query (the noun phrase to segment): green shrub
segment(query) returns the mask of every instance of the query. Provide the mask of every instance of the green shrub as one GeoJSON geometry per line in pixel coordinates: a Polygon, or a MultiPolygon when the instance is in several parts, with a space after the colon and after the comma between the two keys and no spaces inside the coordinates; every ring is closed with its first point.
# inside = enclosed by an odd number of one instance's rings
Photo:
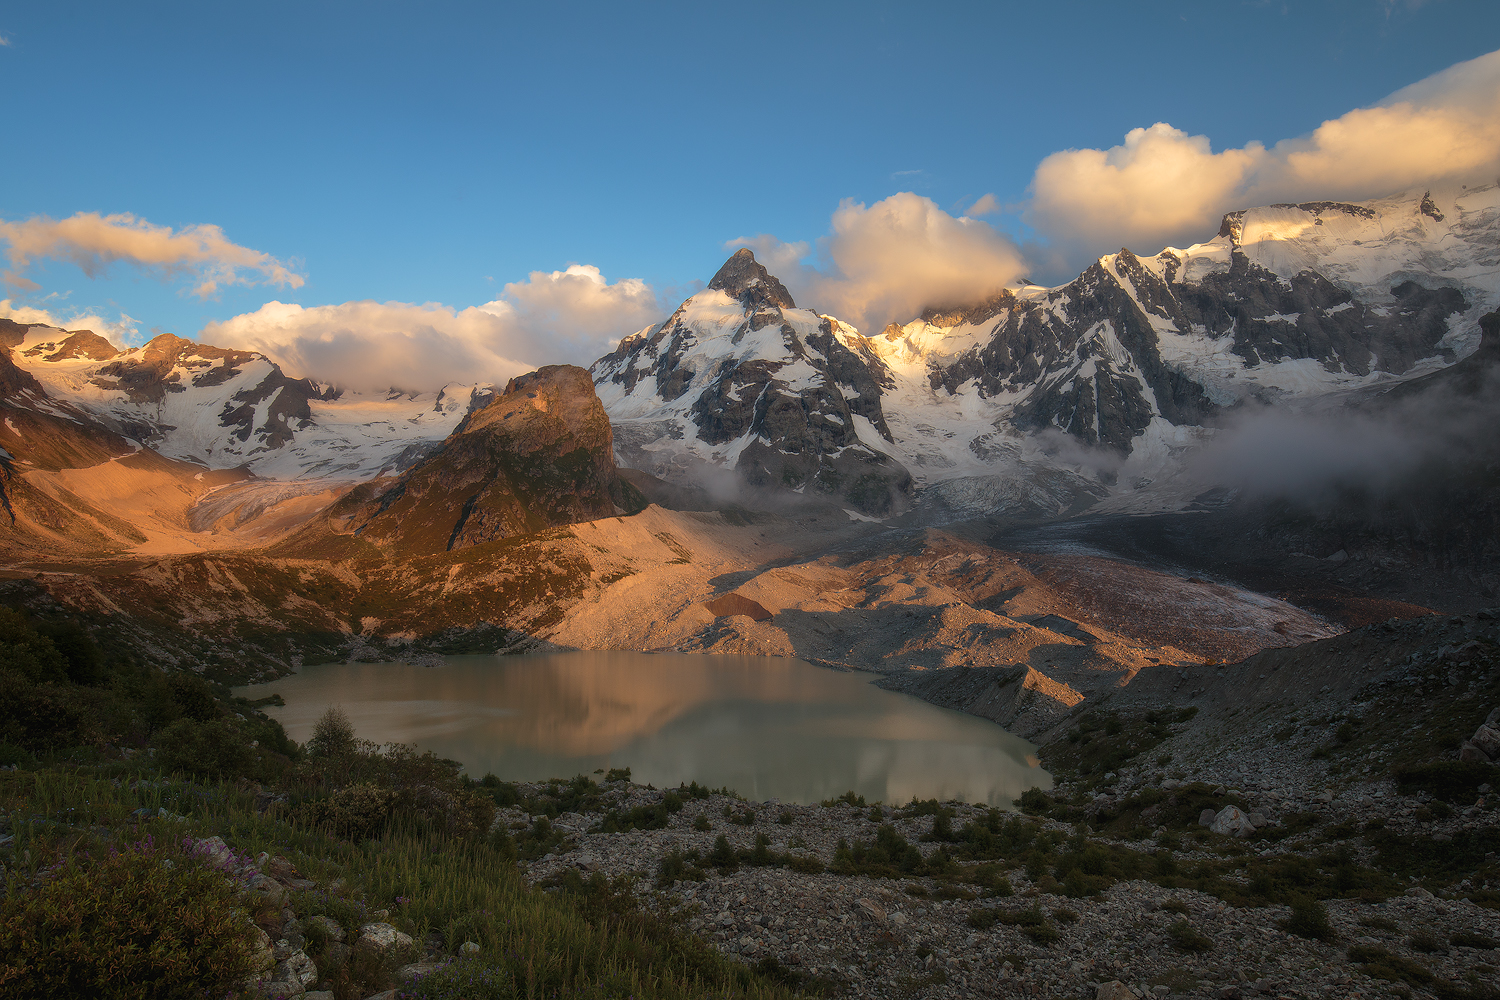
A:
{"type": "Polygon", "coordinates": [[[94,859],[75,857],[27,892],[14,876],[0,905],[0,993],[15,1000],[73,996],[123,1000],[148,995],[158,1000],[224,995],[253,972],[254,929],[237,903],[238,891],[222,874],[180,850],[159,849],[149,840],[129,850],[94,859]]]}
{"type": "Polygon", "coordinates": [[[68,663],[49,638],[39,633],[24,614],[11,608],[0,606],[0,671],[13,671],[32,683],[63,682],[68,681],[68,663]]]}
{"type": "Polygon", "coordinates": [[[1036,786],[1027,790],[1015,801],[1022,811],[1030,815],[1038,815],[1047,812],[1054,804],[1052,798],[1036,786]]]}
{"type": "Polygon", "coordinates": [[[1307,896],[1296,896],[1290,901],[1291,913],[1289,917],[1280,922],[1280,926],[1289,933],[1306,938],[1328,942],[1335,938],[1334,930],[1329,922],[1325,908],[1319,901],[1307,896]]]}
{"type": "Polygon", "coordinates": [[[1199,953],[1211,950],[1214,946],[1212,939],[1194,929],[1186,919],[1178,919],[1168,930],[1168,935],[1172,940],[1175,947],[1182,951],[1192,953],[1199,953]]]}
{"type": "Polygon", "coordinates": [[[331,705],[318,720],[306,745],[306,751],[309,757],[336,760],[349,756],[358,748],[358,742],[353,725],[342,709],[331,705]]]}
{"type": "Polygon", "coordinates": [[[158,732],[152,741],[158,751],[158,762],[166,773],[185,773],[211,778],[230,778],[244,776],[251,772],[254,759],[247,738],[226,720],[201,721],[185,715],[158,732]]]}

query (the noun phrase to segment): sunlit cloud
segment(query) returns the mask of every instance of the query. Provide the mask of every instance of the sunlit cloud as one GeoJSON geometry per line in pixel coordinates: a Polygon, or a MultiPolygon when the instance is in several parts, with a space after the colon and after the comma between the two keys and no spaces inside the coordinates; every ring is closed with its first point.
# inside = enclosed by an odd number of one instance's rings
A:
{"type": "Polygon", "coordinates": [[[927,198],[904,191],[869,206],[846,199],[833,214],[830,234],[818,241],[815,264],[806,261],[814,249],[805,242],[783,242],[768,234],[729,242],[728,247],[749,246],[769,271],[781,278],[800,305],[830,313],[857,326],[866,335],[877,333],[888,323],[909,321],[927,307],[973,304],[1000,291],[1026,271],[1020,251],[1012,241],[981,220],[952,217],[927,198]]]}
{"type": "Polygon", "coordinates": [[[91,278],[100,277],[118,262],[166,280],[184,275],[194,282],[191,292],[203,299],[215,294],[222,285],[268,284],[298,289],[306,280],[285,263],[265,253],[230,242],[217,225],[201,224],[174,230],[125,213],[105,215],[95,212],[81,212],[60,221],[41,215],[17,222],[0,221],[0,236],[10,268],[0,279],[20,290],[34,290],[39,286],[23,273],[34,262],[47,259],[62,260],[74,264],[91,278]]]}
{"type": "Polygon", "coordinates": [[[8,319],[21,324],[34,325],[39,324],[68,331],[87,330],[98,334],[118,346],[135,344],[139,337],[139,320],[121,312],[117,320],[108,320],[96,311],[78,310],[66,314],[36,307],[15,304],[11,298],[0,299],[0,318],[8,319]]]}
{"type": "Polygon", "coordinates": [[[634,278],[609,284],[596,267],[576,264],[563,271],[533,272],[526,281],[507,284],[500,298],[482,305],[459,309],[444,304],[360,301],[310,307],[269,301],[257,311],[205,326],[199,337],[205,343],[261,351],[289,371],[357,389],[433,389],[449,383],[500,382],[545,364],[568,363],[587,365],[612,349],[620,337],[660,320],[663,310],[649,284],[634,278]]]}
{"type": "Polygon", "coordinates": [[[996,213],[1002,210],[1003,206],[993,193],[987,193],[978,199],[964,211],[963,216],[974,218],[996,213]]]}
{"type": "Polygon", "coordinates": [[[1325,122],[1310,134],[1266,147],[1258,142],[1214,152],[1207,136],[1194,136],[1164,123],[1131,130],[1120,145],[1107,149],[1073,149],[1052,154],[1043,160],[1034,174],[1026,220],[1075,266],[1094,256],[1123,246],[1149,254],[1166,245],[1185,245],[1211,237],[1216,219],[1227,211],[1264,204],[1319,199],[1361,200],[1446,181],[1493,180],[1500,167],[1500,51],[1454,66],[1395,93],[1378,103],[1325,122]]]}

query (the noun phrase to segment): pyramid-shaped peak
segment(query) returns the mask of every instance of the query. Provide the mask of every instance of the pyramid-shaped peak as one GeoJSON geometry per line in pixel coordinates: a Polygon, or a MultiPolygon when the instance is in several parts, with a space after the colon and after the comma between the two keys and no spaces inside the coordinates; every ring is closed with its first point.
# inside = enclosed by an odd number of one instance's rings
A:
{"type": "Polygon", "coordinates": [[[755,260],[753,252],[747,248],[739,248],[723,265],[708,284],[710,290],[720,290],[737,299],[748,308],[770,305],[785,308],[795,308],[795,304],[790,294],[782,283],[755,260]]]}

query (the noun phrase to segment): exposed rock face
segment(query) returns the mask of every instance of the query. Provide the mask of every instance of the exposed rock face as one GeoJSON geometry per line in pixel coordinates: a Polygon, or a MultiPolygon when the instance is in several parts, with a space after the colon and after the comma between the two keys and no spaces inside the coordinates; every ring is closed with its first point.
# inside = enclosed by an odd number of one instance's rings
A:
{"type": "Polygon", "coordinates": [[[1277,205],[1231,213],[1210,241],[1144,258],[1124,249],[1102,258],[1070,283],[1048,289],[1026,283],[976,304],[926,309],[919,319],[867,338],[834,318],[795,309],[784,287],[743,249],[729,259],[704,292],[684,303],[665,323],[628,338],[591,369],[615,428],[621,462],[668,480],[693,481],[704,465],[732,469],[747,483],[842,495],[865,513],[885,514],[901,506],[915,484],[921,509],[953,508],[954,516],[1023,510],[1050,517],[1173,475],[1177,456],[1211,435],[1225,415],[1241,405],[1302,402],[1420,376],[1466,357],[1479,345],[1479,317],[1500,303],[1491,250],[1500,224],[1500,200],[1494,186],[1352,203],[1277,205]],[[888,502],[858,495],[857,482],[888,502]]]}
{"type": "Polygon", "coordinates": [[[883,367],[858,335],[832,318],[797,309],[786,289],[757,262],[749,250],[741,249],[726,262],[705,291],[686,301],[664,324],[624,339],[617,350],[593,365],[593,376],[617,429],[617,447],[623,464],[668,477],[690,477],[698,465],[729,467],[751,486],[777,486],[840,497],[863,512],[883,514],[904,506],[911,486],[910,473],[890,456],[891,438],[881,403],[883,367]]]}
{"type": "Polygon", "coordinates": [[[468,417],[437,450],[419,462],[388,488],[370,497],[371,488],[359,489],[333,511],[359,535],[403,555],[450,551],[553,526],[602,518],[644,507],[637,491],[619,478],[614,466],[611,427],[586,371],[572,366],[550,366],[512,380],[502,395],[468,417]]]}
{"type": "Polygon", "coordinates": [[[170,335],[158,336],[143,347],[122,351],[89,330],[72,331],[0,320],[0,344],[11,348],[14,363],[35,378],[57,408],[153,448],[168,457],[211,469],[244,468],[263,478],[353,480],[402,471],[449,434],[459,421],[494,397],[489,384],[450,385],[435,393],[412,393],[394,389],[378,393],[347,392],[329,384],[288,377],[279,366],[260,353],[219,348],[170,335]]]}

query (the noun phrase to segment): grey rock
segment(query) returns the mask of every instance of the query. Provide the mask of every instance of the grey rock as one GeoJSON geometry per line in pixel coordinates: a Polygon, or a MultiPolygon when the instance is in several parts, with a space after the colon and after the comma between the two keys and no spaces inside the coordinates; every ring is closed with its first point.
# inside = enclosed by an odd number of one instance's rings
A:
{"type": "Polygon", "coordinates": [[[1473,744],[1483,751],[1490,760],[1500,760],[1500,729],[1489,725],[1482,725],[1475,733],[1471,740],[1473,744]]]}
{"type": "Polygon", "coordinates": [[[481,947],[478,943],[470,941],[466,941],[461,946],[459,950],[461,955],[477,954],[481,951],[481,947]]]}
{"type": "Polygon", "coordinates": [[[1199,825],[1206,827],[1211,827],[1216,819],[1216,811],[1211,808],[1205,808],[1200,814],[1198,821],[1199,825]]]}
{"type": "Polygon", "coordinates": [[[398,948],[410,948],[413,944],[413,939],[390,924],[382,922],[373,922],[362,925],[354,947],[379,953],[398,948]]]}
{"type": "Polygon", "coordinates": [[[438,964],[434,962],[418,962],[402,966],[396,972],[397,979],[404,983],[409,983],[429,975],[438,969],[438,964]]]}
{"type": "Polygon", "coordinates": [[[1251,824],[1258,829],[1270,825],[1269,819],[1261,812],[1257,810],[1249,813],[1248,818],[1251,824]]]}
{"type": "Polygon", "coordinates": [[[1213,819],[1209,827],[1211,832],[1219,834],[1240,837],[1247,837],[1256,830],[1253,823],[1238,807],[1230,805],[1223,808],[1213,819]]]}
{"type": "Polygon", "coordinates": [[[317,915],[306,919],[305,927],[309,930],[315,929],[330,941],[340,942],[345,941],[346,933],[343,927],[336,921],[325,915],[317,915]]]}
{"type": "Polygon", "coordinates": [[[1490,756],[1471,740],[1466,740],[1460,746],[1458,758],[1461,763],[1490,763],[1490,756]]]}

